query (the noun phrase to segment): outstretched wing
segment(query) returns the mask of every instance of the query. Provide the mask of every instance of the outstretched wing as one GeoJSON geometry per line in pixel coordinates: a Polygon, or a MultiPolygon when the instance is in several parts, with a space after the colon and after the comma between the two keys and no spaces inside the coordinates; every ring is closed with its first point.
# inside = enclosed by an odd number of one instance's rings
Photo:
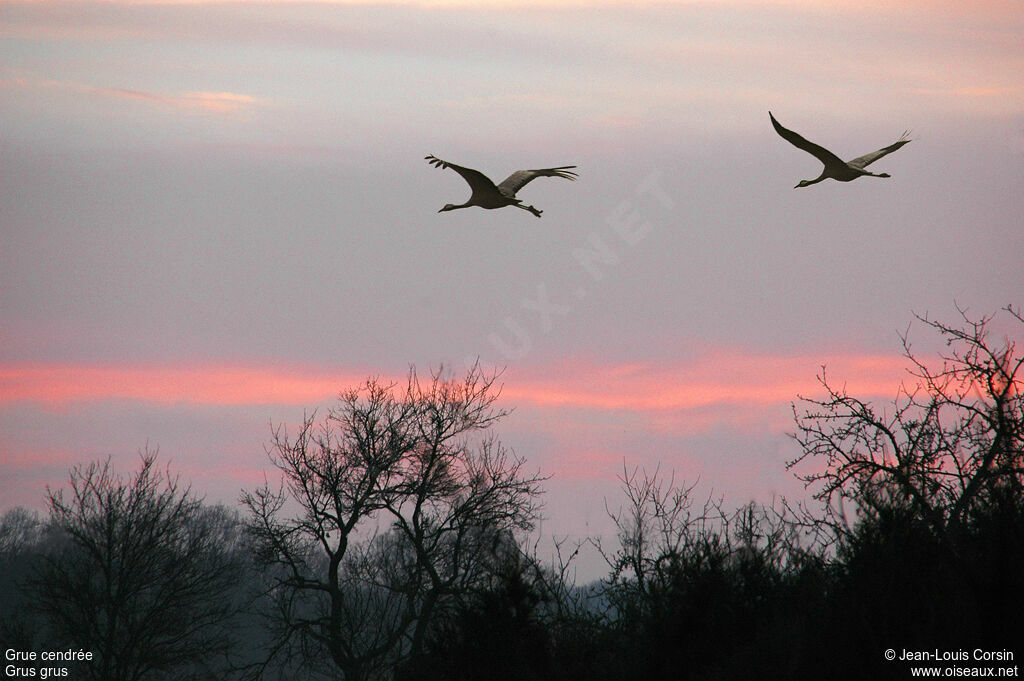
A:
{"type": "Polygon", "coordinates": [[[826,167],[833,166],[846,166],[845,162],[828,150],[818,145],[807,140],[798,134],[781,126],[771,113],[769,112],[772,124],[778,134],[783,138],[798,148],[803,150],[811,154],[820,160],[826,167]]]}
{"type": "Polygon", "coordinates": [[[482,173],[476,170],[456,165],[442,160],[432,155],[429,155],[424,158],[432,165],[439,168],[447,169],[449,168],[457,172],[468,183],[472,190],[473,196],[479,196],[492,195],[498,190],[493,182],[482,173]]]}
{"type": "Polygon", "coordinates": [[[849,161],[847,165],[857,168],[862,169],[884,156],[897,150],[907,143],[911,141],[908,137],[910,131],[905,131],[901,137],[894,143],[886,147],[849,161]]]}
{"type": "Polygon", "coordinates": [[[570,180],[575,180],[578,174],[570,170],[576,167],[575,165],[543,169],[520,170],[513,173],[498,185],[499,191],[506,196],[513,197],[521,188],[534,179],[538,177],[559,177],[570,180]]]}

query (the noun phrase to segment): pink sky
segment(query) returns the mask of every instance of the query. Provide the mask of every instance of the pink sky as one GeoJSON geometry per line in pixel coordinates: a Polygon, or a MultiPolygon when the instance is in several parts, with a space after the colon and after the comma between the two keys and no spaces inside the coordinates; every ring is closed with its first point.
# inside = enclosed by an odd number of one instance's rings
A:
{"type": "MultiPolygon", "coordinates": [[[[41,427],[0,439],[3,469],[16,474],[59,485],[67,465],[115,451],[121,459],[148,443],[162,448],[187,473],[227,490],[237,490],[263,475],[268,463],[260,451],[269,438],[269,422],[294,426],[299,413],[331,405],[339,391],[360,385],[369,376],[353,371],[316,370],[308,367],[172,366],[9,364],[0,367],[0,410],[43,413],[42,424],[78,423],[84,435],[70,438],[41,427]],[[165,425],[157,428],[166,441],[115,442],[105,450],[102,435],[107,416],[98,424],[85,425],[110,408],[123,414],[110,421],[130,431],[132,415],[180,411],[184,414],[237,413],[250,432],[238,433],[239,424],[224,423],[229,440],[200,447],[208,453],[197,459],[187,451],[193,438],[165,425]]],[[[687,463],[686,448],[725,431],[751,438],[772,434],[781,443],[792,426],[788,411],[797,394],[810,397],[822,394],[815,375],[820,368],[815,358],[802,356],[760,356],[734,351],[721,351],[673,365],[642,363],[614,366],[588,361],[572,361],[549,367],[511,368],[501,376],[501,406],[514,410],[498,432],[543,472],[567,482],[579,479],[606,489],[626,459],[654,467],[660,463],[650,452],[634,450],[636,438],[672,444],[673,452],[662,452],[679,474],[703,475],[702,454],[687,463]]],[[[905,363],[899,356],[845,355],[831,358],[827,370],[857,395],[891,398],[905,374],[905,363]]],[[[772,471],[770,488],[784,478],[783,457],[758,467],[772,471]]],[[[736,469],[729,475],[741,490],[755,490],[759,486],[736,469]]],[[[38,499],[39,489],[25,490],[8,498],[8,505],[38,499]]],[[[379,376],[402,386],[405,375],[379,376]]],[[[712,457],[712,469],[723,463],[712,457]]]]}
{"type": "MultiPolygon", "coordinates": [[[[502,394],[510,403],[546,407],[655,411],[693,408],[725,403],[756,408],[762,404],[788,403],[798,395],[812,396],[820,392],[814,373],[807,370],[821,361],[807,356],[770,357],[725,351],[677,365],[635,364],[617,366],[588,362],[567,362],[559,366],[516,370],[510,381],[503,384],[502,394]]],[[[359,385],[368,376],[354,372],[323,371],[308,367],[210,366],[142,366],[43,364],[0,364],[0,404],[28,402],[49,408],[76,402],[99,402],[116,399],[167,404],[222,405],[315,405],[331,398],[347,386],[359,385]]],[[[844,381],[852,392],[871,395],[893,393],[905,374],[906,362],[901,356],[841,356],[832,356],[828,363],[829,374],[851,377],[844,381]]],[[[381,376],[401,384],[405,376],[381,376]]]]}
{"type": "MultiPolygon", "coordinates": [[[[817,394],[820,365],[853,394],[886,403],[906,378],[898,337],[918,313],[955,320],[955,304],[984,315],[1021,300],[1024,198],[1024,4],[1011,0],[964,3],[796,0],[631,3],[606,1],[199,2],[0,1],[0,189],[0,507],[39,505],[46,485],[60,484],[72,464],[108,456],[127,470],[141,447],[154,446],[208,498],[234,502],[240,489],[263,480],[271,423],[291,425],[373,374],[402,381],[409,366],[461,368],[468,357],[502,368],[502,405],[514,410],[496,433],[543,474],[550,474],[547,528],[579,533],[598,527],[624,461],[697,479],[737,502],[803,492],[783,466],[793,455],[791,401],[817,394]],[[577,164],[578,183],[539,179],[522,191],[545,215],[472,209],[438,214],[438,207],[469,195],[459,176],[427,167],[426,154],[474,167],[498,180],[517,168],[577,164]],[[771,130],[769,109],[787,126],[848,159],[888,144],[909,128],[913,142],[876,165],[892,177],[792,189],[821,165],[771,130]],[[642,225],[642,239],[624,236],[622,224],[642,225]],[[605,259],[585,261],[599,242],[605,259]]],[[[925,353],[942,349],[911,333],[925,353]]]]}

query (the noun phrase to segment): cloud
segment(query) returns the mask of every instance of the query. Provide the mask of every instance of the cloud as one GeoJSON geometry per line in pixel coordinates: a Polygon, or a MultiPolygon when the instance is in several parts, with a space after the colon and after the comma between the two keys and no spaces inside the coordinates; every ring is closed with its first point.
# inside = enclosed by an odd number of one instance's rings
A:
{"type": "MultiPolygon", "coordinates": [[[[726,404],[786,404],[799,394],[812,395],[821,391],[814,375],[821,362],[811,357],[753,355],[735,351],[720,351],[676,364],[644,363],[609,365],[587,361],[572,361],[555,366],[520,368],[503,377],[502,398],[511,405],[596,410],[651,411],[693,409],[726,404]]],[[[269,404],[313,405],[364,382],[367,375],[354,371],[323,370],[310,367],[224,366],[126,366],[42,363],[0,365],[0,403],[29,402],[61,404],[122,399],[168,404],[186,403],[220,405],[269,404]]],[[[831,358],[828,373],[840,378],[854,394],[895,395],[906,362],[899,356],[849,355],[831,358]]],[[[401,383],[403,376],[381,378],[401,383]]]]}
{"type": "Polygon", "coordinates": [[[99,86],[54,80],[36,79],[21,76],[0,80],[0,87],[34,90],[53,90],[114,100],[130,100],[182,111],[187,113],[228,115],[246,111],[258,106],[264,106],[268,102],[243,93],[214,91],[195,91],[179,93],[163,93],[127,88],[99,86]]]}
{"type": "MultiPolygon", "coordinates": [[[[166,50],[178,55],[181,72],[172,87],[216,65],[219,79],[237,68],[248,81],[258,71],[262,92],[308,107],[307,117],[326,111],[327,133],[356,112],[379,121],[383,112],[403,112],[388,125],[418,127],[455,114],[462,130],[515,132],[522,121],[540,120],[576,131],[581,121],[588,130],[663,130],[682,120],[687,127],[735,129],[772,101],[784,101],[789,111],[818,110],[833,99],[858,101],[856,118],[889,119],[905,100],[929,107],[935,103],[929,92],[1013,84],[1021,66],[1017,43],[1006,40],[1021,15],[1009,3],[991,2],[936,11],[922,3],[825,2],[806,0],[641,3],[602,2],[588,12],[575,0],[497,3],[462,0],[375,2],[153,2],[10,3],[6,29],[18,39],[61,44],[50,59],[66,59],[64,74],[91,63],[104,70],[111,67],[96,46],[159,58],[166,50]],[[243,61],[216,63],[231,50],[254,50],[243,61]],[[871,35],[871,42],[851,40],[850,36],[871,35]],[[392,107],[375,106],[390,97],[392,107]]],[[[170,71],[153,72],[142,59],[126,89],[109,88],[107,94],[193,111],[230,113],[259,104],[247,94],[212,90],[172,92],[148,79],[170,71]]],[[[1019,97],[978,99],[971,104],[1001,114],[1020,110],[1019,97]]],[[[33,68],[57,74],[46,63],[33,68]]]]}
{"type": "MultiPolygon", "coordinates": [[[[578,362],[561,369],[550,367],[518,373],[505,386],[503,394],[514,403],[521,402],[541,406],[653,411],[691,409],[730,404],[758,405],[788,403],[799,395],[812,396],[822,392],[816,377],[821,367],[820,357],[800,356],[770,356],[731,351],[718,351],[679,364],[645,363],[604,366],[591,362],[578,362]]],[[[827,364],[828,374],[844,382],[852,393],[894,396],[904,375],[905,359],[899,356],[871,355],[841,355],[830,358],[827,364]]]]}
{"type": "Polygon", "coordinates": [[[974,87],[966,87],[943,89],[931,89],[923,88],[915,90],[914,93],[929,96],[948,96],[977,98],[1000,97],[1019,97],[1024,92],[1024,88],[1015,86],[997,87],[976,86],[974,87]]]}
{"type": "Polygon", "coordinates": [[[252,367],[127,367],[38,363],[0,367],[0,403],[35,402],[57,406],[78,402],[94,402],[112,400],[132,400],[164,404],[184,403],[214,405],[278,404],[316,404],[337,395],[339,390],[358,384],[366,377],[334,372],[311,372],[307,370],[252,367]]]}
{"type": "Polygon", "coordinates": [[[231,114],[261,103],[257,98],[248,95],[229,92],[190,92],[174,95],[161,94],[120,88],[85,88],[90,92],[109,97],[140,100],[192,112],[231,114]]]}

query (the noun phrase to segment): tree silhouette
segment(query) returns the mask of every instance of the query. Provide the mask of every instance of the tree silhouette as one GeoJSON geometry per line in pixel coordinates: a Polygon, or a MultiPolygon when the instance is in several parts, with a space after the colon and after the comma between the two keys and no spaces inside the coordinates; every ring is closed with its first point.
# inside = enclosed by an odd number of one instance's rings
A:
{"type": "Polygon", "coordinates": [[[142,453],[140,469],[127,480],[112,472],[109,461],[73,467],[67,489],[49,493],[50,523],[57,536],[57,545],[43,556],[43,562],[28,585],[33,601],[48,622],[50,641],[91,651],[94,660],[75,664],[75,673],[96,681],[141,681],[171,674],[177,679],[210,678],[221,666],[233,643],[230,625],[239,608],[233,588],[239,579],[242,553],[232,545],[237,539],[235,515],[222,508],[207,508],[174,478],[156,468],[156,452],[142,453]]]}
{"type": "Polygon", "coordinates": [[[537,514],[541,477],[522,474],[523,460],[511,455],[496,439],[482,434],[508,413],[494,406],[498,395],[493,376],[484,376],[477,365],[461,380],[446,379],[439,370],[424,384],[412,370],[404,388],[370,379],[360,388],[343,393],[339,404],[320,422],[308,415],[294,439],[278,428],[269,455],[284,477],[277,492],[268,486],[243,495],[261,560],[273,574],[271,590],[279,605],[275,613],[279,642],[272,655],[296,655],[308,661],[331,660],[348,681],[369,679],[422,652],[432,621],[450,614],[483,577],[492,546],[509,533],[530,529],[537,514]]]}
{"type": "MultiPolygon", "coordinates": [[[[911,377],[910,385],[902,385],[895,402],[880,410],[822,378],[826,398],[802,400],[802,409],[794,408],[802,454],[789,463],[824,503],[820,517],[807,520],[832,535],[835,572],[822,619],[830,624],[834,663],[863,677],[904,678],[906,670],[883,662],[879,654],[884,648],[957,649],[978,643],[993,647],[1019,644],[1019,627],[1013,614],[1022,608],[1024,547],[1024,404],[1020,390],[1024,377],[1024,357],[1018,356],[1013,338],[992,339],[995,316],[974,320],[961,311],[961,323],[953,326],[920,316],[918,320],[941,337],[946,348],[933,363],[915,355],[905,334],[903,344],[911,377]],[[842,510],[848,506],[854,510],[853,521],[842,510]]],[[[1007,306],[1003,319],[1014,329],[1024,328],[1024,319],[1016,309],[1007,306]]]]}
{"type": "Polygon", "coordinates": [[[786,523],[780,511],[752,503],[728,512],[723,501],[712,496],[697,504],[694,495],[695,485],[677,485],[671,476],[626,468],[620,478],[626,501],[623,508],[608,512],[618,529],[618,545],[614,552],[597,543],[611,570],[604,587],[610,608],[609,623],[622,667],[614,678],[751,678],[770,661],[777,675],[793,663],[793,650],[761,643],[780,627],[801,627],[790,614],[791,594],[799,592],[807,566],[816,567],[800,550],[796,527],[786,523]]]}
{"type": "MultiPolygon", "coordinates": [[[[827,394],[824,399],[802,399],[803,409],[793,407],[802,453],[787,465],[792,469],[812,460],[817,464],[798,476],[815,489],[815,496],[830,506],[835,502],[852,501],[860,513],[867,515],[899,505],[929,524],[938,535],[952,537],[978,510],[1020,497],[1024,475],[1024,398],[1020,390],[1024,377],[1024,355],[1016,356],[1016,345],[1009,337],[1000,345],[990,339],[991,316],[974,321],[962,312],[962,326],[951,326],[919,316],[919,320],[941,336],[949,349],[934,367],[914,355],[907,335],[902,338],[913,384],[902,386],[895,402],[883,411],[835,386],[822,373],[820,381],[827,394]]],[[[1024,329],[1024,319],[1016,309],[1005,307],[1009,320],[1024,329]]],[[[843,533],[841,523],[834,526],[843,533]]]]}

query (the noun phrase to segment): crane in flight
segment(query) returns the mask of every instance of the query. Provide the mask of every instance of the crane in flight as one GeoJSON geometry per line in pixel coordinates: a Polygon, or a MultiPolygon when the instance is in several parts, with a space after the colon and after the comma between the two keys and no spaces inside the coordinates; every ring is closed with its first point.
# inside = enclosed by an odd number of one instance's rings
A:
{"type": "Polygon", "coordinates": [[[457,172],[470,186],[472,193],[468,201],[463,204],[447,204],[437,212],[443,212],[473,206],[489,209],[501,208],[507,206],[514,206],[530,212],[539,218],[542,212],[531,205],[523,205],[520,199],[516,198],[517,191],[537,177],[559,177],[570,180],[575,180],[578,174],[570,170],[576,166],[566,166],[543,169],[521,170],[514,172],[497,186],[481,172],[444,161],[432,155],[428,155],[424,158],[432,165],[439,168],[450,168],[457,172]]]}
{"type": "Polygon", "coordinates": [[[794,188],[806,187],[830,178],[842,182],[848,182],[863,176],[887,178],[891,176],[887,173],[875,173],[865,170],[867,166],[884,156],[897,150],[910,141],[908,137],[909,131],[905,132],[896,142],[888,146],[846,162],[828,150],[807,140],[800,135],[783,127],[769,111],[771,121],[777,133],[783,138],[798,148],[810,153],[823,163],[824,167],[820,176],[812,180],[801,180],[794,188]]]}

